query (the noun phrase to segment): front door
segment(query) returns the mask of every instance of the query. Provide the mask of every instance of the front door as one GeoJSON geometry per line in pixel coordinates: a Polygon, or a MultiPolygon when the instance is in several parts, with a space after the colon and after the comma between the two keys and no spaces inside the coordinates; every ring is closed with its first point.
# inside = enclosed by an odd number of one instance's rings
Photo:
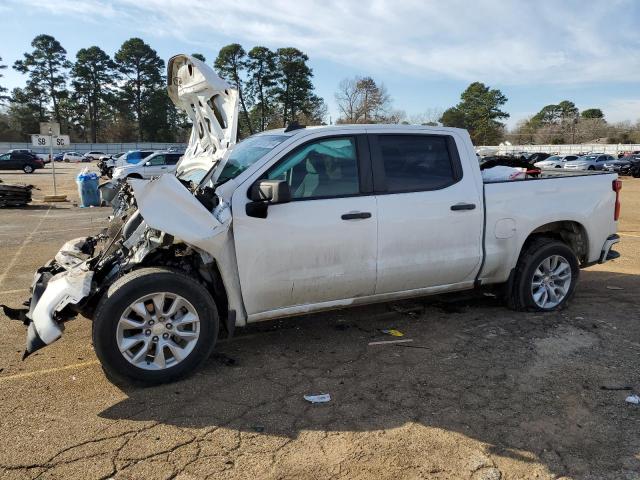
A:
{"type": "Polygon", "coordinates": [[[166,155],[162,154],[158,154],[151,157],[144,163],[144,177],[147,178],[157,177],[167,172],[166,155]]]}
{"type": "Polygon", "coordinates": [[[7,153],[6,154],[0,155],[0,170],[8,170],[18,168],[17,166],[17,162],[11,159],[12,155],[13,154],[7,153]]]}
{"type": "Polygon", "coordinates": [[[365,172],[371,172],[365,164],[370,161],[365,135],[339,135],[310,140],[282,155],[266,172],[257,174],[235,191],[233,198],[233,227],[242,293],[250,321],[273,316],[266,313],[289,307],[324,304],[342,300],[347,306],[353,298],[374,294],[376,280],[377,222],[376,201],[370,192],[370,173],[368,186],[365,172]],[[255,218],[247,215],[245,209],[248,187],[260,178],[281,179],[288,181],[292,197],[291,202],[269,206],[267,218],[255,218]]]}

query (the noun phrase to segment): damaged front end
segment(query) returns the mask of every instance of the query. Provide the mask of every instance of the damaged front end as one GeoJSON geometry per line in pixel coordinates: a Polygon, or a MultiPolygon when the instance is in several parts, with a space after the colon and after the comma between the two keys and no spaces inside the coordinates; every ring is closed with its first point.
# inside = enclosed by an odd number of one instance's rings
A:
{"type": "MultiPolygon", "coordinates": [[[[229,232],[231,216],[228,204],[214,193],[213,188],[180,179],[172,175],[164,175],[152,181],[131,179],[118,185],[113,203],[114,211],[107,228],[99,235],[71,240],[64,245],[54,258],[36,272],[31,288],[31,298],[24,304],[29,308],[19,309],[2,306],[6,315],[10,318],[23,321],[27,327],[27,341],[23,358],[62,337],[65,322],[80,314],[90,319],[107,289],[119,278],[134,269],[145,266],[160,266],[177,269],[199,278],[214,290],[224,282],[231,283],[229,297],[225,299],[225,307],[242,309],[235,263],[235,253],[229,232]]],[[[178,106],[186,110],[194,125],[188,149],[178,167],[178,174],[200,169],[212,171],[235,141],[237,122],[237,92],[200,61],[184,54],[169,60],[169,95],[178,106]]]]}
{"type": "Polygon", "coordinates": [[[130,270],[155,249],[172,242],[172,237],[152,229],[147,229],[138,211],[131,207],[126,213],[112,219],[108,228],[99,235],[75,239],[65,243],[52,260],[37,270],[31,288],[31,297],[26,303],[28,309],[15,309],[3,306],[5,314],[10,318],[23,321],[27,327],[27,340],[23,358],[60,338],[64,330],[64,323],[80,313],[90,318],[102,291],[118,277],[130,270]]]}

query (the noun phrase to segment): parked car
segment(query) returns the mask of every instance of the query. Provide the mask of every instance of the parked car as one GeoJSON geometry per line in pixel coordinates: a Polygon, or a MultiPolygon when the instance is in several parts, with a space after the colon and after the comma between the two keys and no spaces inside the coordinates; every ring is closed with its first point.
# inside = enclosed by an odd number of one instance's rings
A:
{"type": "Polygon", "coordinates": [[[155,150],[132,150],[116,158],[111,158],[106,160],[98,166],[104,175],[110,178],[112,177],[114,169],[118,167],[125,166],[129,164],[134,165],[138,163],[145,158],[156,152],[155,150]]]}
{"type": "Polygon", "coordinates": [[[566,162],[574,161],[580,158],[576,155],[567,155],[563,156],[559,155],[555,155],[547,158],[541,161],[536,162],[534,165],[539,168],[544,169],[563,168],[566,162]]]}
{"type": "Polygon", "coordinates": [[[82,154],[75,152],[65,152],[63,156],[63,161],[66,162],[82,162],[83,158],[82,154]]]}
{"type": "Polygon", "coordinates": [[[603,170],[617,173],[621,175],[630,175],[632,166],[640,161],[640,155],[630,155],[619,159],[611,161],[606,161],[603,166],[603,170]]]}
{"type": "Polygon", "coordinates": [[[114,167],[113,166],[114,163],[118,163],[118,160],[128,152],[122,152],[117,154],[111,155],[107,155],[101,156],[98,161],[97,166],[100,171],[101,175],[110,178],[112,177],[114,167]]]}
{"type": "Polygon", "coordinates": [[[528,156],[527,159],[531,164],[535,164],[537,162],[543,161],[551,156],[551,154],[542,152],[535,152],[528,156]]]}
{"type": "Polygon", "coordinates": [[[106,154],[104,152],[96,151],[91,151],[86,153],[83,156],[83,161],[88,161],[86,162],[92,161],[96,161],[102,156],[106,154]]]}
{"type": "Polygon", "coordinates": [[[0,155],[0,170],[21,170],[28,174],[32,173],[37,169],[44,168],[44,161],[32,153],[26,153],[14,150],[14,151],[0,155]]]}
{"type": "Polygon", "coordinates": [[[616,159],[611,155],[603,154],[591,154],[580,157],[576,160],[568,161],[564,164],[564,168],[568,170],[602,170],[605,163],[616,159]]]}
{"type": "Polygon", "coordinates": [[[93,320],[92,339],[96,354],[110,378],[156,383],[172,381],[193,371],[212,353],[220,331],[231,335],[236,326],[310,312],[439,293],[493,287],[502,292],[511,308],[547,312],[563,308],[573,295],[581,268],[620,256],[611,248],[617,241],[620,182],[615,174],[603,173],[581,176],[561,175],[528,180],[484,183],[468,132],[456,128],[396,125],[335,125],[307,129],[296,125],[255,135],[234,146],[238,119],[238,93],[209,67],[196,59],[182,54],[168,61],[169,96],[179,108],[215,127],[194,135],[175,175],[163,175],[152,181],[132,180],[122,188],[128,196],[127,208],[115,215],[107,234],[72,240],[63,246],[54,259],[36,271],[28,310],[5,312],[28,323],[27,355],[61,337],[62,325],[80,313],[93,320]],[[217,114],[198,101],[204,94],[217,98],[217,114]]]}
{"type": "Polygon", "coordinates": [[[42,160],[44,164],[47,164],[51,162],[50,154],[48,153],[38,153],[34,151],[31,149],[12,149],[7,152],[8,153],[20,153],[29,154],[34,156],[42,160]]]}
{"type": "Polygon", "coordinates": [[[124,178],[141,178],[150,179],[168,173],[175,173],[177,164],[183,154],[170,152],[166,152],[157,152],[143,159],[136,164],[126,164],[120,167],[116,167],[113,172],[112,178],[116,180],[124,178]]]}

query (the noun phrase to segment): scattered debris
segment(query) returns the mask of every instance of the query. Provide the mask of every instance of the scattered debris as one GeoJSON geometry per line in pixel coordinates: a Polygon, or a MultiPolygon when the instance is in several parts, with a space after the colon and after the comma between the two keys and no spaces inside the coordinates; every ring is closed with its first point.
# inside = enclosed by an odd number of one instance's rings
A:
{"type": "Polygon", "coordinates": [[[326,403],[330,401],[331,399],[330,394],[320,394],[318,395],[304,395],[304,399],[314,404],[317,403],[326,403]]]}
{"type": "Polygon", "coordinates": [[[251,427],[254,431],[260,433],[264,432],[265,428],[264,426],[260,425],[255,425],[251,427]]]}
{"type": "Polygon", "coordinates": [[[408,348],[423,349],[430,350],[430,347],[417,345],[399,344],[394,345],[398,347],[408,348]]]}
{"type": "Polygon", "coordinates": [[[391,344],[413,342],[413,340],[411,339],[403,339],[401,340],[395,340],[381,341],[369,342],[368,345],[370,346],[374,345],[391,344]]]}
{"type": "Polygon", "coordinates": [[[404,336],[404,332],[403,334],[401,331],[394,329],[385,329],[380,331],[382,332],[382,333],[396,337],[400,337],[404,336]]]}
{"type": "Polygon", "coordinates": [[[636,404],[636,405],[640,404],[640,397],[636,394],[635,394],[627,397],[625,400],[627,403],[636,404]]]}
{"type": "Polygon", "coordinates": [[[616,286],[608,285],[605,287],[610,290],[624,290],[624,288],[616,286]]]}
{"type": "Polygon", "coordinates": [[[605,385],[600,387],[601,390],[612,391],[628,391],[632,390],[632,386],[607,386],[605,385]]]}
{"type": "Polygon", "coordinates": [[[18,207],[25,206],[32,201],[32,197],[31,190],[35,187],[32,185],[5,184],[0,179],[0,207],[18,207]]]}
{"type": "Polygon", "coordinates": [[[578,320],[584,320],[584,317],[580,316],[576,316],[575,319],[578,320]]]}

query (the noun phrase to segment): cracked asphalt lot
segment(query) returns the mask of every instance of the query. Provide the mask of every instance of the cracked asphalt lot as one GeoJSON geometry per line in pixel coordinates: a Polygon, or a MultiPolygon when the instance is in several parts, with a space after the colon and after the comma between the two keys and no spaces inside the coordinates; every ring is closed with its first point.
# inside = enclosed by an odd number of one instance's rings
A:
{"type": "MultiPolygon", "coordinates": [[[[431,298],[330,312],[261,324],[240,331],[235,339],[221,343],[216,353],[199,372],[184,381],[151,389],[112,384],[105,378],[90,345],[90,321],[81,319],[68,323],[64,338],[21,362],[25,327],[0,315],[0,478],[83,479],[317,478],[552,479],[640,479],[639,407],[625,403],[625,396],[640,391],[638,361],[640,350],[639,301],[640,279],[640,180],[624,178],[619,260],[583,271],[574,302],[563,312],[545,314],[513,313],[488,296],[431,298]],[[367,345],[372,341],[392,339],[379,331],[385,328],[397,328],[414,341],[403,345],[367,345]],[[330,393],[330,403],[311,405],[302,398],[304,394],[330,393]]],[[[104,225],[109,209],[79,209],[70,204],[51,206],[36,202],[29,209],[0,209],[0,302],[18,306],[26,298],[34,269],[50,258],[66,240],[91,233],[104,225]]],[[[2,172],[3,181],[30,181],[46,191],[50,181],[48,168],[30,176],[2,172]]],[[[74,176],[80,166],[62,164],[60,181],[73,201],[74,176]]]]}

